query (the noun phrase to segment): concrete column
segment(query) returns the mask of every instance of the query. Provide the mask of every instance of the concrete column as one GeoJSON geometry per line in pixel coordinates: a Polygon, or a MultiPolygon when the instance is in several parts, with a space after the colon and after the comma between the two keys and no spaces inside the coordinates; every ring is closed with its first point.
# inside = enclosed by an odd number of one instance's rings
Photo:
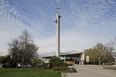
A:
{"type": "MultiPolygon", "coordinates": [[[[59,57],[60,57],[60,19],[61,15],[60,17],[59,12],[57,12],[56,17],[57,18],[56,21],[56,31],[57,43],[56,47],[57,46],[56,56],[59,57]]],[[[57,9],[59,9],[58,7],[57,9]]]]}
{"type": "Polygon", "coordinates": [[[75,55],[74,57],[74,65],[75,63],[75,55]]]}
{"type": "Polygon", "coordinates": [[[84,66],[85,58],[85,52],[83,50],[83,64],[84,66]]]}
{"type": "Polygon", "coordinates": [[[84,60],[81,61],[82,65],[84,65],[84,60]]]}
{"type": "Polygon", "coordinates": [[[65,63],[65,59],[66,59],[64,55],[64,61],[65,63]]]}

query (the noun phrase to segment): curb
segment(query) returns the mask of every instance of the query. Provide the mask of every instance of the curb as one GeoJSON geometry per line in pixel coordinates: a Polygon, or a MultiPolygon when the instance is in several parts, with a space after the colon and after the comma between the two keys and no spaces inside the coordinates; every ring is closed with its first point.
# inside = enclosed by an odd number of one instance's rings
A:
{"type": "Polygon", "coordinates": [[[62,73],[61,71],[61,77],[67,77],[67,74],[66,73],[62,73]]]}

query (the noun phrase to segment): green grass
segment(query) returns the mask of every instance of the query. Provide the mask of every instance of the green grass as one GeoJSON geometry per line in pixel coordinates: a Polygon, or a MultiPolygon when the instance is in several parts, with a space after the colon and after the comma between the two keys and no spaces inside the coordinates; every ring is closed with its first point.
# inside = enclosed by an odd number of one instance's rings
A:
{"type": "Polygon", "coordinates": [[[45,70],[37,68],[26,68],[23,70],[20,68],[0,68],[0,77],[61,77],[61,73],[57,71],[47,70],[45,70]]]}
{"type": "Polygon", "coordinates": [[[116,68],[111,68],[113,67],[109,68],[111,67],[104,67],[104,69],[115,70],[116,70],[116,68]]]}

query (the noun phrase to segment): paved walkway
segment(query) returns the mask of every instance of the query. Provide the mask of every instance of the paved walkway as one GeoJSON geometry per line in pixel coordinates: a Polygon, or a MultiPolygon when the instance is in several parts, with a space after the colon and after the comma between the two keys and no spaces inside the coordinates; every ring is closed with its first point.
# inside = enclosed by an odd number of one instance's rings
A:
{"type": "Polygon", "coordinates": [[[116,71],[115,70],[111,70],[103,69],[102,66],[77,66],[75,67],[77,71],[77,73],[67,73],[66,72],[65,77],[116,77],[116,71]]]}

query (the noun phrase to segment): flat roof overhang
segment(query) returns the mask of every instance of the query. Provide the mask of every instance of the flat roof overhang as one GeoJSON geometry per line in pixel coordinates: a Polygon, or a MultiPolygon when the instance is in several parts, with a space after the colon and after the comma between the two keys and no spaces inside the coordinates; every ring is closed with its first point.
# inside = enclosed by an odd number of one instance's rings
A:
{"type": "MultiPolygon", "coordinates": [[[[65,57],[63,56],[68,57],[78,57],[82,54],[84,53],[82,52],[78,53],[60,53],[60,57],[65,57]]],[[[51,56],[44,56],[41,58],[48,58],[55,57],[55,55],[51,56]]]]}
{"type": "Polygon", "coordinates": [[[68,57],[78,57],[82,54],[84,53],[82,52],[78,53],[73,53],[65,54],[65,53],[60,55],[61,57],[65,57],[63,56],[68,57]]]}

